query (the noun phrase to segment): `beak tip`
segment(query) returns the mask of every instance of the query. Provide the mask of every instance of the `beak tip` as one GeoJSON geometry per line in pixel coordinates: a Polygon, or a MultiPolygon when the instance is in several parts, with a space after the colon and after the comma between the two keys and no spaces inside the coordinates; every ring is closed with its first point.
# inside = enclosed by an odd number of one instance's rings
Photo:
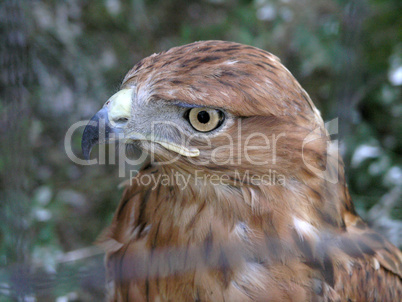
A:
{"type": "Polygon", "coordinates": [[[93,145],[97,144],[98,140],[97,129],[93,127],[88,125],[85,129],[83,135],[82,134],[81,147],[82,153],[85,160],[88,161],[90,160],[90,156],[93,145]]]}
{"type": "Polygon", "coordinates": [[[83,140],[82,144],[81,149],[82,147],[82,153],[84,157],[85,160],[88,161],[90,160],[90,156],[91,150],[92,148],[86,144],[85,145],[83,140]]]}
{"type": "Polygon", "coordinates": [[[88,163],[90,159],[89,154],[85,154],[84,152],[84,158],[88,163]]]}
{"type": "Polygon", "coordinates": [[[99,119],[104,116],[102,115],[102,111],[99,111],[98,113],[94,115],[88,124],[85,128],[83,134],[82,133],[81,145],[82,153],[84,157],[85,160],[89,161],[90,159],[90,155],[93,145],[99,143],[99,119]]]}

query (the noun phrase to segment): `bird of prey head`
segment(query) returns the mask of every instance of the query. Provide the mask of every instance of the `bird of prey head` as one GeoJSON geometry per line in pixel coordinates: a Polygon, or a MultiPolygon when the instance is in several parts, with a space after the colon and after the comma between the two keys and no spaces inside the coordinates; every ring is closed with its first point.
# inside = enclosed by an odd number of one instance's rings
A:
{"type": "Polygon", "coordinates": [[[224,41],[204,41],[174,48],[141,60],[126,75],[120,90],[109,99],[84,130],[81,147],[87,159],[94,144],[107,142],[114,136],[126,144],[134,144],[155,158],[137,174],[137,180],[147,175],[154,183],[129,182],[111,226],[105,234],[103,240],[107,254],[108,277],[114,289],[111,295],[116,301],[193,301],[305,301],[368,300],[379,295],[390,299],[401,294],[401,256],[399,251],[379,235],[370,230],[355,212],[345,182],[342,161],[330,150],[329,137],[320,114],[306,92],[274,55],[254,47],[224,41]],[[165,181],[163,177],[177,172],[182,176],[183,182],[165,181]],[[367,292],[362,293],[362,284],[367,282],[367,292]],[[100,121],[104,122],[102,135],[99,131],[100,121]],[[332,182],[322,175],[331,175],[332,182]]]}
{"type": "MultiPolygon", "coordinates": [[[[143,150],[154,153],[157,160],[176,158],[178,154],[182,155],[180,163],[197,170],[202,163],[204,170],[213,169],[217,165],[226,171],[259,169],[263,174],[270,168],[276,168],[278,173],[287,174],[292,173],[294,177],[299,177],[299,171],[293,171],[296,164],[291,161],[301,160],[302,139],[318,127],[322,136],[311,148],[325,147],[326,135],[320,115],[307,94],[295,80],[288,70],[281,65],[278,58],[259,49],[226,42],[202,42],[172,49],[164,53],[151,56],[141,61],[126,75],[120,91],[110,98],[99,112],[94,116],[93,121],[105,118],[105,138],[112,134],[118,135],[128,143],[136,142],[143,150]],[[252,162],[266,164],[256,165],[252,162]]],[[[83,135],[83,152],[87,159],[93,144],[98,142],[98,129],[90,124],[83,135]]],[[[305,155],[315,157],[310,162],[314,164],[323,164],[323,151],[319,150],[315,155],[305,155]]]]}

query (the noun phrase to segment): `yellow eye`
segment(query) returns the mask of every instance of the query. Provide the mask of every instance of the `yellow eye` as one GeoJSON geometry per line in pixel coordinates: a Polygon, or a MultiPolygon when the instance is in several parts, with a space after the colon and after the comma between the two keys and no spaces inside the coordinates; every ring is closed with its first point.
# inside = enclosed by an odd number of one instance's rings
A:
{"type": "Polygon", "coordinates": [[[216,109],[206,108],[193,108],[188,111],[188,119],[193,128],[201,132],[208,132],[213,130],[220,126],[224,120],[224,116],[222,112],[216,109]]]}

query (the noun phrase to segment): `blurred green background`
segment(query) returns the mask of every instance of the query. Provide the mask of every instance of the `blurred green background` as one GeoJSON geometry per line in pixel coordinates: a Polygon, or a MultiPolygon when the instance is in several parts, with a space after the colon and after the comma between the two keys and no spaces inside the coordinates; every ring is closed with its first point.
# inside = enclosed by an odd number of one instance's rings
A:
{"type": "MultiPolygon", "coordinates": [[[[66,155],[64,138],[69,127],[75,122],[90,118],[118,88],[126,72],[143,57],[179,45],[199,40],[215,39],[235,41],[260,47],[277,55],[308,92],[326,120],[339,118],[341,149],[345,162],[349,187],[358,211],[369,223],[398,246],[402,246],[402,179],[401,158],[402,108],[401,95],[402,73],[402,2],[398,0],[341,1],[307,0],[205,0],[201,1],[169,0],[26,1],[2,0],[0,4],[0,140],[1,144],[0,177],[0,301],[100,301],[104,298],[103,255],[93,244],[97,237],[110,221],[121,194],[118,184],[122,181],[115,166],[82,166],[74,164],[66,155]]],[[[72,149],[79,156],[82,128],[74,133],[72,149]]]]}

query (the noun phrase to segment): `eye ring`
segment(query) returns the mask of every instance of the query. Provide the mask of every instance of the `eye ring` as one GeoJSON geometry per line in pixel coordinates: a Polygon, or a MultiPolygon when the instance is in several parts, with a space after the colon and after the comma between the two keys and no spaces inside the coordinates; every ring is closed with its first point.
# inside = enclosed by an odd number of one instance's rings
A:
{"type": "Polygon", "coordinates": [[[201,107],[197,107],[191,109],[186,112],[186,117],[192,127],[196,130],[200,132],[209,132],[217,128],[222,124],[224,120],[224,116],[223,112],[217,109],[201,107]]]}

